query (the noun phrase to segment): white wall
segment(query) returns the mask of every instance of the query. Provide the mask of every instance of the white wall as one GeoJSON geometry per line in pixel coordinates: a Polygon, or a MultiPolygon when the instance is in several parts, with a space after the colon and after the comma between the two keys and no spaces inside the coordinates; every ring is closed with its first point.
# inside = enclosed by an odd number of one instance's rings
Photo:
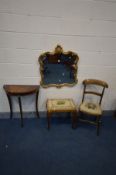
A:
{"type": "MultiPolygon", "coordinates": [[[[111,110],[116,108],[116,0],[0,0],[0,112],[9,111],[9,105],[3,88],[3,84],[39,84],[40,78],[38,60],[38,56],[44,51],[53,50],[57,44],[61,44],[64,48],[64,50],[71,50],[77,52],[80,58],[78,76],[79,82],[74,88],[63,88],[59,89],[55,88],[44,89],[40,88],[39,105],[39,109],[44,112],[45,108],[45,103],[47,98],[64,97],[69,97],[74,99],[75,103],[79,103],[82,95],[82,88],[81,83],[84,78],[96,78],[106,80],[109,84],[109,88],[106,92],[103,102],[103,108],[106,110],[111,110]]],[[[34,110],[34,96],[30,97],[25,97],[23,100],[23,110],[26,111],[34,110]]],[[[14,106],[15,112],[19,110],[15,98],[14,101],[14,106]]]]}

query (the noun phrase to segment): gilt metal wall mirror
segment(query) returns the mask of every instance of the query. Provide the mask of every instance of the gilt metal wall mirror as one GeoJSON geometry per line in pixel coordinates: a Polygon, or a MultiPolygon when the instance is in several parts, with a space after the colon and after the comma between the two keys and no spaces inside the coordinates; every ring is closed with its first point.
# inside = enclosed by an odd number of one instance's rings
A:
{"type": "Polygon", "coordinates": [[[53,86],[57,87],[70,86],[74,86],[77,82],[77,72],[78,68],[77,65],[79,58],[77,54],[71,51],[64,52],[62,47],[59,45],[58,44],[53,52],[46,52],[40,55],[39,58],[40,67],[41,81],[40,83],[42,87],[53,87],[53,86]]]}

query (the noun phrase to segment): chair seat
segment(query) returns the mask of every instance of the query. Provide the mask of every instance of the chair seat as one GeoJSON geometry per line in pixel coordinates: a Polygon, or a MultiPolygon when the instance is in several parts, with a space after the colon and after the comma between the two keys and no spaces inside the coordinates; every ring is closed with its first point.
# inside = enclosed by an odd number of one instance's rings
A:
{"type": "Polygon", "coordinates": [[[80,111],[88,114],[95,115],[102,115],[102,110],[99,104],[87,102],[83,102],[80,106],[80,111]]]}

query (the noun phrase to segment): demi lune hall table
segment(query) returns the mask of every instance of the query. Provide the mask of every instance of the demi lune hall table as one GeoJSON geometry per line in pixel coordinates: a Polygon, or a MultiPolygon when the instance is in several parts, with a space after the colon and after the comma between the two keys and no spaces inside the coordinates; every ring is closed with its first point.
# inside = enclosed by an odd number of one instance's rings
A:
{"type": "Polygon", "coordinates": [[[36,95],[35,102],[36,113],[38,118],[39,118],[38,105],[38,101],[39,89],[39,85],[4,85],[3,87],[5,91],[8,98],[8,100],[10,108],[10,119],[12,119],[13,113],[12,101],[11,97],[14,96],[18,97],[18,101],[20,110],[21,120],[21,127],[23,127],[23,118],[22,105],[21,98],[22,96],[26,96],[29,95],[34,94],[36,95]]]}

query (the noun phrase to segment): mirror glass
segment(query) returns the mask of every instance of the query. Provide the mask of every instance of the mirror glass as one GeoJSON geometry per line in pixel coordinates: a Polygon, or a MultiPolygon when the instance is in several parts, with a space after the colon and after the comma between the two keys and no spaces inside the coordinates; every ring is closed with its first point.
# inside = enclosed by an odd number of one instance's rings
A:
{"type": "Polygon", "coordinates": [[[40,55],[39,59],[40,67],[41,78],[41,82],[40,84],[44,87],[56,86],[57,87],[68,86],[72,86],[76,84],[77,82],[77,67],[78,59],[79,59],[78,55],[71,51],[65,52],[63,52],[63,50],[61,46],[59,45],[57,45],[54,52],[46,52],[41,55],[40,55]]]}

